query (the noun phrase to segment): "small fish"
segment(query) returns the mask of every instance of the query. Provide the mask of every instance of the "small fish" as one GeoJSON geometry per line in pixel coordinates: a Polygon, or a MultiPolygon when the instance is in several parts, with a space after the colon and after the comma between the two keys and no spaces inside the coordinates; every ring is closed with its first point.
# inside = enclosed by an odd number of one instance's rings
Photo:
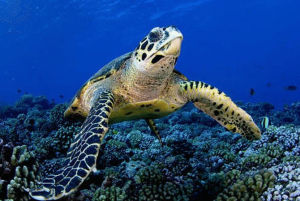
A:
{"type": "Polygon", "coordinates": [[[59,98],[63,99],[65,97],[61,94],[60,93],[59,98]]]}
{"type": "Polygon", "coordinates": [[[271,87],[272,85],[269,81],[266,85],[267,87],[271,87]]]}
{"type": "Polygon", "coordinates": [[[23,91],[21,89],[17,89],[17,93],[21,93],[23,91]]]}
{"type": "Polygon", "coordinates": [[[250,90],[250,94],[252,97],[255,93],[255,91],[252,87],[250,90]]]}
{"type": "Polygon", "coordinates": [[[269,127],[270,123],[270,121],[269,117],[265,116],[265,118],[264,116],[261,122],[261,127],[264,131],[265,130],[269,127]]]}
{"type": "Polygon", "coordinates": [[[286,90],[293,91],[297,90],[297,86],[293,85],[289,85],[285,87],[286,90]]]}

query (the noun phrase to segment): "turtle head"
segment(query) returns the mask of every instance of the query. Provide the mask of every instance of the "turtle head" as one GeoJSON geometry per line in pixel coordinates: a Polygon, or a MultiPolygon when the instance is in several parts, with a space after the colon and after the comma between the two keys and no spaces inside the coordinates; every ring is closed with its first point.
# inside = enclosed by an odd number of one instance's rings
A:
{"type": "Polygon", "coordinates": [[[135,50],[132,55],[133,63],[137,70],[141,71],[148,74],[152,76],[162,76],[169,75],[172,73],[175,64],[180,53],[181,44],[183,37],[182,33],[174,26],[170,26],[168,27],[162,27],[164,28],[157,27],[153,28],[150,32],[139,44],[135,50]]]}

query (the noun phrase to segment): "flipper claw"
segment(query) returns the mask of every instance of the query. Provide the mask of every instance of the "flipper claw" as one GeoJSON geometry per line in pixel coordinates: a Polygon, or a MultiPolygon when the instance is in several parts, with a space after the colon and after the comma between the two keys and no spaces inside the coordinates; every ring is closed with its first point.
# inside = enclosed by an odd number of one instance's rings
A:
{"type": "Polygon", "coordinates": [[[154,133],[159,141],[159,142],[163,148],[163,142],[161,138],[160,134],[157,128],[153,119],[145,119],[145,120],[150,128],[151,132],[154,133]]]}

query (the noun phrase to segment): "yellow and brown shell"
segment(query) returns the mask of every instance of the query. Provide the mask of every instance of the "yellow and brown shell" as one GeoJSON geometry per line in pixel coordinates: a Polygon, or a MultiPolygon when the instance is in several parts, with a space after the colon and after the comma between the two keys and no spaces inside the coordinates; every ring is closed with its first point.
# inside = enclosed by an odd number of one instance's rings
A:
{"type": "Polygon", "coordinates": [[[70,105],[65,112],[65,117],[69,117],[71,116],[73,117],[84,118],[88,115],[82,107],[81,102],[81,98],[82,99],[86,91],[87,90],[94,84],[101,81],[106,79],[113,75],[125,65],[125,61],[127,61],[131,56],[132,52],[129,52],[113,60],[107,64],[103,67],[96,73],[79,89],[74,97],[71,102],[70,105]]]}

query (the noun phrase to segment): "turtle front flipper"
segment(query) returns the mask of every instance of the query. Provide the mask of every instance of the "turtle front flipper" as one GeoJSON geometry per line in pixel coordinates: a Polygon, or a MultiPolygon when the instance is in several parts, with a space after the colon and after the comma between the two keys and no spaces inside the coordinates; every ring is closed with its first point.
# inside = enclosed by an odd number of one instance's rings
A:
{"type": "Polygon", "coordinates": [[[254,122],[250,115],[236,105],[231,99],[218,89],[203,82],[197,81],[184,81],[180,83],[180,89],[183,96],[187,98],[188,101],[192,101],[196,107],[209,115],[227,129],[232,132],[241,134],[250,140],[257,139],[261,138],[261,131],[254,122]]]}
{"type": "Polygon", "coordinates": [[[162,147],[163,145],[163,143],[161,137],[157,128],[153,119],[145,119],[145,120],[150,128],[151,132],[155,134],[159,141],[162,147]]]}
{"type": "Polygon", "coordinates": [[[83,124],[79,133],[75,137],[75,139],[70,148],[70,152],[68,154],[67,165],[53,174],[45,178],[41,183],[41,187],[38,189],[34,189],[29,192],[31,197],[38,200],[55,200],[69,194],[77,189],[86,178],[92,170],[94,170],[96,166],[96,159],[99,152],[100,144],[104,136],[108,129],[108,120],[114,104],[114,100],[113,95],[109,92],[103,92],[92,107],[87,118],[83,124]]]}

